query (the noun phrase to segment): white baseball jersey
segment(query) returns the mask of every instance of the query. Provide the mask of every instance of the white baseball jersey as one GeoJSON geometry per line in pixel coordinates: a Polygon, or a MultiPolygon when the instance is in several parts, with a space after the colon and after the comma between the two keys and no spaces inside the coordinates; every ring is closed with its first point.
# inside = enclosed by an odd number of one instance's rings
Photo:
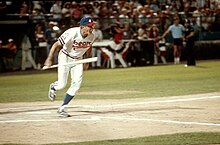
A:
{"type": "MultiPolygon", "coordinates": [[[[58,59],[58,63],[60,64],[67,63],[74,61],[78,59],[82,59],[82,57],[89,48],[91,44],[94,40],[96,36],[92,33],[85,38],[83,38],[80,32],[80,27],[75,27],[67,30],[58,38],[59,43],[63,46],[63,47],[59,53],[58,59]]],[[[78,65],[70,66],[59,66],[58,69],[58,81],[54,82],[55,86],[53,87],[57,90],[59,90],[65,87],[67,83],[69,71],[71,75],[71,85],[67,92],[68,95],[74,96],[79,89],[81,85],[83,74],[83,64],[76,64],[78,65]]]]}
{"type": "Polygon", "coordinates": [[[63,47],[62,51],[65,53],[69,53],[66,55],[70,55],[73,58],[81,58],[84,54],[89,48],[89,47],[94,40],[95,39],[95,35],[93,33],[88,36],[85,38],[83,38],[80,32],[80,27],[73,27],[75,28],[71,28],[65,31],[58,39],[60,43],[63,47]]]}

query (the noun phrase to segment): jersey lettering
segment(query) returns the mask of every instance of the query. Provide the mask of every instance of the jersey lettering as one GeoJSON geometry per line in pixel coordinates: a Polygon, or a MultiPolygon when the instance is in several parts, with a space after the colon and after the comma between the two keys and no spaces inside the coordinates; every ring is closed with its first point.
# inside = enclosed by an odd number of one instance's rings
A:
{"type": "Polygon", "coordinates": [[[75,40],[73,42],[73,48],[74,50],[80,48],[86,48],[90,46],[91,42],[83,42],[81,41],[79,42],[75,40]]]}

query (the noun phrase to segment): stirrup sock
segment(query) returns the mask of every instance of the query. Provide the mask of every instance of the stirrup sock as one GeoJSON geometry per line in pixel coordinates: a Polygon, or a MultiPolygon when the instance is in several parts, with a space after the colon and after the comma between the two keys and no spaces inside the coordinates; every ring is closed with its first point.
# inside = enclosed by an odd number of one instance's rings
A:
{"type": "Polygon", "coordinates": [[[62,107],[63,105],[67,105],[72,99],[74,96],[72,96],[66,93],[63,104],[62,103],[62,107]]]}

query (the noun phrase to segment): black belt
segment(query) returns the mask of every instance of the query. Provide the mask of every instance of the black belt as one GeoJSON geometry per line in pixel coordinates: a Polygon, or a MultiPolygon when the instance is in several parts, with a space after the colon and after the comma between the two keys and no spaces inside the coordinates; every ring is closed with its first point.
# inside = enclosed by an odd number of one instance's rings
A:
{"type": "Polygon", "coordinates": [[[76,57],[69,55],[69,53],[62,49],[61,51],[66,55],[71,58],[74,59],[79,59],[81,57],[76,57]]]}

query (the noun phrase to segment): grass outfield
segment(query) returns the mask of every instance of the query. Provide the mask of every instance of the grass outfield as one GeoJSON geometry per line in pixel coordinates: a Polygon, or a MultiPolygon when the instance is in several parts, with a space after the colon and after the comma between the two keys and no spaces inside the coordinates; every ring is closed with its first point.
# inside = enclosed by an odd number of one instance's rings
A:
{"type": "MultiPolygon", "coordinates": [[[[186,133],[171,135],[162,135],[158,136],[146,137],[131,139],[109,140],[107,141],[83,142],[81,143],[69,143],[64,145],[219,145],[220,141],[220,133],[203,133],[199,132],[201,133],[186,133]]],[[[62,145],[60,144],[52,144],[55,145],[62,145]]]]}
{"type": "MultiPolygon", "coordinates": [[[[193,94],[220,92],[220,60],[214,61],[199,61],[196,67],[190,67],[186,68],[182,65],[167,65],[157,66],[137,67],[117,69],[105,69],[85,71],[82,86],[76,99],[113,99],[136,98],[159,97],[173,96],[193,94]],[[108,94],[103,94],[104,91],[108,94]]],[[[49,84],[57,79],[57,75],[56,71],[51,71],[45,72],[43,71],[38,73],[28,74],[27,73],[16,75],[12,73],[14,75],[0,74],[0,103],[13,102],[25,102],[48,101],[47,95],[49,84]]],[[[154,145],[197,145],[220,144],[220,132],[212,132],[208,133],[201,132],[197,133],[184,133],[180,134],[166,135],[148,137],[129,139],[113,140],[90,142],[70,143],[74,145],[154,145]]],[[[68,88],[67,86],[64,90],[57,92],[57,99],[62,101],[64,93],[68,88]]]]}
{"type": "MultiPolygon", "coordinates": [[[[82,85],[80,89],[79,94],[76,98],[79,99],[117,99],[132,98],[161,97],[194,94],[216,92],[220,92],[220,60],[216,61],[206,61],[198,62],[197,67],[190,67],[186,68],[182,65],[146,66],[148,67],[138,67],[115,69],[105,69],[85,71],[82,85]]],[[[48,101],[47,95],[49,84],[57,79],[57,74],[56,70],[44,73],[44,71],[32,74],[11,75],[0,74],[0,103],[9,102],[19,102],[48,101]]],[[[57,92],[57,99],[62,100],[65,93],[69,86],[69,80],[67,88],[57,92]]]]}

